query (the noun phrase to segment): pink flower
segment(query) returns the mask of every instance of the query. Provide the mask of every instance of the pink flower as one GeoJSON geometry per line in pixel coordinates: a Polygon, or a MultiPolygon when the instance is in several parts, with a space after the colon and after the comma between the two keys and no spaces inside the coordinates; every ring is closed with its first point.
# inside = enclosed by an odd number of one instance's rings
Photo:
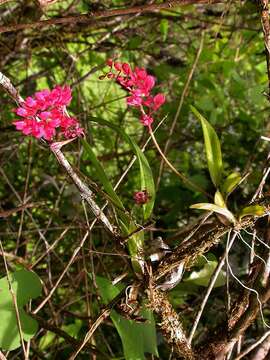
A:
{"type": "Polygon", "coordinates": [[[134,193],[133,198],[136,204],[141,205],[142,205],[148,202],[150,198],[148,193],[147,190],[142,190],[144,191],[139,191],[134,193]]]}
{"type": "MultiPolygon", "coordinates": [[[[126,100],[128,105],[136,107],[140,109],[141,113],[140,122],[145,126],[151,126],[154,120],[152,116],[154,112],[158,110],[162,106],[165,101],[165,95],[160,93],[154,96],[151,93],[151,92],[155,85],[155,78],[147,73],[147,71],[143,68],[136,67],[133,72],[129,64],[119,62],[115,62],[111,59],[107,59],[107,64],[111,69],[107,76],[109,78],[115,78],[118,83],[126,90],[130,93],[126,100]],[[113,67],[119,73],[115,74],[113,72],[113,67]]],[[[101,80],[107,75],[100,77],[101,80]]]]}
{"type": "Polygon", "coordinates": [[[122,67],[123,71],[126,75],[130,75],[132,72],[130,67],[129,64],[125,63],[123,63],[122,67]]]}
{"type": "Polygon", "coordinates": [[[147,76],[147,73],[145,69],[136,67],[134,73],[135,71],[135,76],[136,76],[138,80],[145,80],[147,76]]]}
{"type": "Polygon", "coordinates": [[[21,107],[19,107],[18,109],[17,107],[16,114],[23,117],[28,116],[28,111],[25,109],[21,107]]]}
{"type": "Polygon", "coordinates": [[[140,118],[140,122],[145,126],[149,126],[147,127],[151,126],[151,125],[153,122],[154,121],[152,117],[148,115],[144,114],[142,114],[140,118]]]}
{"type": "Polygon", "coordinates": [[[142,87],[144,90],[145,95],[149,95],[147,94],[151,91],[155,84],[155,78],[152,76],[150,75],[145,78],[144,83],[142,87]]]}
{"type": "Polygon", "coordinates": [[[67,128],[67,129],[63,132],[66,139],[68,139],[83,136],[84,134],[84,130],[81,128],[80,128],[78,124],[77,124],[72,127],[67,128]]]}
{"type": "Polygon", "coordinates": [[[43,138],[48,141],[52,141],[57,134],[66,138],[81,136],[83,133],[83,129],[79,127],[78,121],[74,118],[69,117],[66,111],[66,106],[70,104],[72,98],[70,86],[58,86],[51,90],[45,89],[36,93],[31,97],[27,97],[23,105],[15,110],[16,114],[24,119],[13,122],[17,130],[21,131],[25,135],[31,135],[37,138],[43,138]]]}
{"type": "Polygon", "coordinates": [[[118,71],[122,71],[122,64],[118,62],[115,62],[114,64],[114,68],[118,71]]]}
{"type": "Polygon", "coordinates": [[[49,97],[50,97],[51,104],[53,104],[56,106],[68,106],[70,103],[72,98],[71,93],[71,89],[69,88],[71,87],[65,86],[61,88],[60,86],[56,86],[51,92],[49,97]]]}
{"type": "Polygon", "coordinates": [[[165,95],[160,93],[155,96],[154,95],[153,102],[153,110],[155,111],[159,109],[161,105],[162,106],[164,104],[165,100],[165,95]]]}
{"type": "Polygon", "coordinates": [[[133,95],[127,98],[127,104],[131,106],[140,106],[142,104],[142,100],[140,96],[133,95]]]}

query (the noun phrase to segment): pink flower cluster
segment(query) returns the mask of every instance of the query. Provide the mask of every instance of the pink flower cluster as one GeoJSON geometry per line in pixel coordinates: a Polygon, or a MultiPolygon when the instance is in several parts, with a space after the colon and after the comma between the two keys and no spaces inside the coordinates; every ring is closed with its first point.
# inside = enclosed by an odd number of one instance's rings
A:
{"type": "Polygon", "coordinates": [[[79,125],[78,121],[74,117],[69,117],[66,111],[66,106],[70,104],[72,98],[70,86],[57,86],[51,90],[46,89],[35,93],[32,97],[27,97],[23,104],[15,110],[16,114],[23,119],[13,122],[17,130],[21,131],[25,135],[31,135],[37,138],[43,138],[48,141],[52,141],[57,133],[67,139],[76,137],[83,134],[83,130],[79,125]]]}
{"type": "Polygon", "coordinates": [[[138,205],[142,205],[148,202],[150,198],[149,194],[148,194],[147,190],[141,190],[143,191],[138,191],[134,193],[133,198],[136,204],[138,205]]]}
{"type": "Polygon", "coordinates": [[[107,60],[107,64],[111,69],[107,76],[109,78],[115,78],[118,83],[131,94],[127,99],[127,105],[132,106],[139,108],[141,113],[140,122],[145,126],[150,127],[154,120],[153,117],[153,113],[157,111],[163,104],[165,102],[165,98],[164,94],[160,93],[154,96],[150,94],[152,90],[155,85],[155,78],[147,73],[146,69],[136,67],[133,72],[129,64],[125,63],[115,62],[111,59],[107,60]],[[117,71],[116,75],[113,71],[117,71]]]}

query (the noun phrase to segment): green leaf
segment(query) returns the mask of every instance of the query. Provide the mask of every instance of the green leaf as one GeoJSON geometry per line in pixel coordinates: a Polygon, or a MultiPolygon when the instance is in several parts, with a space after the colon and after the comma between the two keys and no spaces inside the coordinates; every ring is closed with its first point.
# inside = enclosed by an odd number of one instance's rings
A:
{"type": "Polygon", "coordinates": [[[260,216],[264,214],[265,212],[265,208],[263,206],[259,205],[250,205],[252,206],[248,206],[242,209],[239,214],[239,220],[246,216],[260,216]]]}
{"type": "Polygon", "coordinates": [[[191,205],[190,208],[204,210],[211,211],[215,212],[224,216],[231,222],[234,224],[236,223],[236,220],[234,216],[227,208],[221,207],[211,203],[199,203],[197,204],[191,205]]]}
{"type": "Polygon", "coordinates": [[[162,37],[163,42],[165,42],[167,38],[169,27],[169,21],[166,19],[162,19],[160,23],[160,30],[162,37]]]}
{"type": "Polygon", "coordinates": [[[138,159],[140,168],[141,190],[147,190],[149,197],[149,201],[143,206],[144,220],[147,220],[150,216],[152,212],[154,206],[155,198],[155,187],[151,168],[146,157],[138,146],[122,129],[111,123],[105,120],[99,118],[91,117],[90,116],[90,120],[99,124],[104,125],[112,129],[118,133],[124,140],[128,142],[138,159]]]}
{"type": "Polygon", "coordinates": [[[222,185],[221,188],[223,194],[226,195],[230,194],[237,186],[241,180],[241,176],[240,173],[236,172],[232,172],[225,180],[222,185]]]}
{"type": "Polygon", "coordinates": [[[214,197],[214,201],[215,205],[220,206],[218,207],[226,208],[226,204],[222,195],[220,191],[218,190],[217,190],[214,197]]]}
{"type": "MultiPolygon", "coordinates": [[[[113,309],[110,316],[119,334],[123,345],[124,355],[126,360],[141,360],[145,359],[145,353],[150,353],[158,357],[155,324],[152,312],[148,309],[144,308],[141,312],[141,316],[148,320],[144,323],[138,323],[134,321],[125,319],[114,310],[113,309]]],[[[116,286],[112,285],[110,281],[97,275],[96,280],[102,299],[106,304],[119,294],[120,290],[116,286]]]]}
{"type": "Polygon", "coordinates": [[[120,209],[125,210],[124,206],[123,206],[122,202],[116,193],[101,163],[97,158],[94,152],[91,147],[85,139],[81,139],[84,149],[93,165],[95,167],[99,180],[102,184],[103,185],[106,192],[110,197],[113,203],[120,209]]]}
{"type": "MultiPolygon", "coordinates": [[[[29,300],[38,297],[41,293],[42,289],[40,279],[33,271],[21,270],[10,274],[11,285],[16,297],[20,321],[22,329],[22,333],[24,340],[28,341],[34,336],[38,329],[38,323],[26,313],[23,307],[27,304],[29,300]]],[[[0,332],[0,348],[4,350],[13,350],[20,347],[20,338],[14,306],[9,288],[7,277],[0,278],[0,317],[1,321],[0,332]]]]}
{"type": "Polygon", "coordinates": [[[221,149],[219,140],[217,135],[213,127],[209,123],[197,110],[197,109],[191,106],[191,110],[200,121],[202,126],[204,138],[206,155],[207,159],[209,172],[213,183],[218,189],[221,181],[223,169],[221,149]]]}
{"type": "MultiPolygon", "coordinates": [[[[197,271],[193,271],[188,278],[184,280],[185,282],[201,286],[207,287],[209,284],[210,279],[216,268],[218,263],[215,261],[208,261],[203,267],[201,270],[197,271]]],[[[214,287],[220,287],[225,285],[226,281],[226,273],[223,271],[221,271],[218,276],[215,283],[214,287]]]]}

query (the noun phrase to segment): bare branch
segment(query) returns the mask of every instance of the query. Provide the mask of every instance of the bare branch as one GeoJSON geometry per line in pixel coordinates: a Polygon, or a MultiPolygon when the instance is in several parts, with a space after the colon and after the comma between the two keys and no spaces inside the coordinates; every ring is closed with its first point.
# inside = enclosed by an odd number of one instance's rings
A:
{"type": "Polygon", "coordinates": [[[68,161],[64,155],[61,151],[61,147],[65,144],[73,140],[66,140],[68,141],[59,142],[51,144],[50,148],[56,157],[59,162],[63,167],[78,189],[80,193],[82,199],[86,201],[90,207],[96,218],[102,222],[110,233],[116,236],[116,229],[112,226],[110,222],[104,213],[101,209],[96,203],[93,199],[94,194],[89,188],[78,176],[74,171],[68,161]]]}
{"type": "Polygon", "coordinates": [[[0,33],[16,31],[33,28],[32,29],[45,27],[53,25],[85,23],[86,24],[93,22],[94,20],[106,18],[111,17],[119,16],[142,13],[147,13],[164,9],[170,9],[174,7],[186,5],[199,4],[205,4],[207,5],[221,3],[225,3],[225,1],[219,0],[171,0],[173,1],[168,1],[161,4],[148,4],[129,8],[108,10],[93,12],[86,14],[81,14],[77,15],[38,21],[33,23],[28,23],[16,24],[4,26],[0,26],[0,33]]]}
{"type": "Polygon", "coordinates": [[[11,82],[9,78],[7,78],[4,74],[0,72],[0,84],[5,90],[12,98],[17,104],[19,104],[23,103],[23,98],[21,97],[16,89],[11,82]]]}

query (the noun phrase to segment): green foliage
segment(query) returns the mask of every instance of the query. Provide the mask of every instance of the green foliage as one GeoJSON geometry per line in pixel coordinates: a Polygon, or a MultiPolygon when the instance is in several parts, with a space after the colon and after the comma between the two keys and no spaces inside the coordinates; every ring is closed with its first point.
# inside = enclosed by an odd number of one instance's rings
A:
{"type": "Polygon", "coordinates": [[[169,25],[169,21],[166,19],[162,19],[160,23],[160,31],[162,36],[162,40],[165,41],[166,41],[168,35],[169,25]]]}
{"type": "Polygon", "coordinates": [[[263,206],[259,205],[250,205],[252,206],[248,206],[242,209],[239,214],[239,219],[241,220],[243,217],[248,216],[260,216],[264,214],[265,212],[265,208],[263,206]]]}
{"type": "MultiPolygon", "coordinates": [[[[112,129],[122,136],[122,137],[130,146],[137,158],[139,162],[140,168],[141,190],[147,190],[149,196],[149,200],[143,207],[143,214],[144,220],[147,220],[150,216],[152,212],[154,204],[155,198],[155,188],[152,171],[147,159],[144,154],[135,142],[120,128],[112,124],[105,120],[98,118],[91,117],[91,121],[99,123],[100,125],[104,125],[112,129]]],[[[102,181],[105,175],[103,173],[103,178],[100,178],[102,181]]]]}
{"type": "MultiPolygon", "coordinates": [[[[158,356],[156,337],[155,324],[153,316],[150,310],[144,308],[140,315],[145,319],[145,323],[140,323],[130,320],[125,319],[114,310],[112,310],[110,316],[117,330],[122,341],[125,359],[130,360],[145,360],[145,353],[149,353],[158,356]]],[[[97,285],[104,303],[111,301],[114,297],[118,295],[120,291],[117,287],[112,285],[110,281],[102,277],[98,276],[96,279],[97,285]]]]}
{"type": "Polygon", "coordinates": [[[217,135],[214,129],[204,117],[192,106],[191,107],[192,111],[200,121],[203,131],[205,145],[205,149],[208,165],[208,167],[213,184],[218,188],[220,184],[222,177],[223,169],[221,149],[219,140],[217,135]]]}
{"type": "Polygon", "coordinates": [[[234,225],[236,222],[236,220],[232,212],[231,212],[225,207],[221,207],[215,204],[209,203],[197,203],[199,204],[194,204],[190,206],[192,209],[196,209],[203,210],[212,211],[221,215],[222,215],[229,220],[229,222],[233,223],[234,225]]]}
{"type": "MultiPolygon", "coordinates": [[[[141,272],[138,256],[142,259],[151,239],[160,236],[174,249],[189,235],[189,229],[198,223],[202,211],[193,211],[199,203],[198,209],[215,212],[198,228],[196,236],[207,230],[212,220],[232,223],[260,215],[264,209],[256,205],[245,207],[258,187],[267,156],[267,143],[257,140],[269,132],[269,102],[265,94],[268,90],[267,70],[263,37],[258,10],[253,2],[233,2],[228,12],[227,4],[191,6],[175,8],[132,16],[101,18],[94,22],[68,24],[34,28],[1,34],[0,53],[1,71],[9,77],[24,98],[39,90],[61,84],[71,85],[73,98],[68,110],[70,114],[78,119],[85,130],[86,140],[74,142],[62,150],[79,176],[87,175],[97,186],[93,185],[96,202],[102,206],[107,199],[106,215],[125,237],[133,231],[141,230],[129,239],[127,246],[105,232],[98,221],[51,298],[39,314],[47,322],[54,325],[71,336],[82,339],[88,329],[89,318],[94,319],[100,314],[100,299],[93,281],[97,275],[113,278],[127,274],[122,281],[125,286],[141,272]],[[166,156],[175,167],[214,198],[207,197],[180,182],[167,166],[160,170],[160,158],[151,140],[143,153],[141,149],[149,137],[139,120],[139,109],[126,106],[127,93],[112,79],[99,77],[107,73],[106,59],[115,57],[134,66],[143,67],[156,78],[155,90],[166,94],[166,102],[155,115],[153,130],[160,125],[154,136],[163,151],[170,135],[166,156]],[[134,205],[133,192],[145,189],[149,192],[151,199],[145,206],[134,205]],[[112,188],[122,176],[134,155],[136,160],[115,192],[112,188]],[[197,65],[193,68],[203,30],[205,35],[204,46],[197,65]],[[180,101],[191,69],[195,70],[182,103],[180,101]],[[180,112],[171,135],[170,131],[179,107],[180,112]],[[83,275],[88,272],[94,273],[90,281],[83,275]],[[195,115],[189,110],[192,104],[198,110],[195,115]]],[[[13,111],[15,105],[6,92],[0,90],[1,155],[0,212],[15,209],[30,201],[31,207],[23,211],[18,210],[7,217],[1,217],[0,232],[9,267],[13,272],[23,264],[27,267],[36,263],[34,269],[49,291],[64,270],[85,233],[87,223],[78,191],[66,176],[44,142],[21,136],[12,124],[16,117],[13,111]]],[[[125,0],[77,1],[73,3],[62,0],[45,9],[43,15],[33,11],[34,1],[17,1],[1,4],[0,13],[4,25],[36,22],[45,17],[50,19],[91,12],[125,8],[131,5],[125,0]],[[26,3],[33,8],[28,13],[26,3]]],[[[180,314],[186,328],[190,330],[204,289],[225,246],[225,238],[213,250],[214,257],[196,264],[185,275],[187,280],[168,292],[169,299],[180,314]],[[191,273],[195,281],[188,279],[191,273]]],[[[125,323],[118,331],[107,319],[98,329],[91,340],[99,352],[96,358],[126,358],[121,345],[121,337],[126,350],[132,347],[124,333],[128,333],[132,341],[136,340],[125,323]]],[[[39,351],[44,358],[69,359],[74,346],[60,336],[44,329],[36,334],[30,348],[29,358],[37,356],[34,350],[39,351]]],[[[203,342],[208,331],[221,323],[225,316],[226,300],[223,287],[217,287],[209,299],[194,339],[195,344],[203,342]]],[[[236,276],[247,273],[248,246],[237,240],[228,256],[236,276]]],[[[13,312],[2,312],[0,291],[0,340],[3,332],[10,333],[8,326],[10,313],[17,346],[19,342],[13,312]]],[[[264,331],[260,321],[248,329],[243,337],[246,346],[264,331]]],[[[168,359],[171,353],[158,332],[159,358],[168,359]]],[[[233,304],[240,290],[236,283],[229,287],[233,304]]],[[[24,313],[21,321],[31,327],[32,320],[24,313]]],[[[145,345],[140,342],[140,356],[147,357],[145,345]]],[[[16,350],[7,357],[23,357],[21,350],[16,350]]],[[[246,233],[241,236],[249,245],[251,238],[246,233]]],[[[79,355],[83,358],[91,356],[86,349],[79,355]]],[[[24,336],[33,336],[36,324],[24,336]]],[[[260,255],[264,254],[261,244],[255,250],[260,255]]],[[[90,210],[87,215],[90,224],[94,219],[90,210]]],[[[258,236],[265,219],[260,219],[258,236]]],[[[27,307],[20,307],[20,312],[28,311],[27,307]]],[[[141,5],[143,1],[135,1],[134,6],[141,5]]],[[[6,271],[1,264],[2,275],[6,271]]],[[[269,322],[266,308],[265,319],[269,322]]]]}
{"type": "Polygon", "coordinates": [[[226,207],[226,204],[222,195],[220,191],[218,190],[217,190],[214,197],[214,201],[215,205],[216,205],[223,208],[226,207]]]}
{"type": "MultiPolygon", "coordinates": [[[[54,332],[47,331],[45,335],[43,336],[42,337],[40,341],[39,346],[42,351],[47,349],[47,348],[51,346],[56,339],[60,344],[64,342],[66,340],[65,339],[61,337],[57,340],[57,336],[54,332]]],[[[64,325],[60,328],[66,333],[74,338],[78,338],[78,335],[81,329],[83,324],[82,320],[76,318],[75,322],[67,325],[64,325]]]]}
{"type": "Polygon", "coordinates": [[[227,196],[235,189],[241,180],[241,175],[237,172],[232,172],[231,174],[227,176],[223,183],[221,187],[222,192],[227,196]]]}
{"type": "MultiPolygon", "coordinates": [[[[207,287],[209,284],[211,277],[215,270],[219,262],[215,261],[210,261],[208,260],[202,268],[198,271],[192,271],[188,278],[184,279],[185,283],[188,283],[200,286],[207,287]]],[[[215,282],[214,287],[215,288],[224,286],[226,282],[226,275],[225,271],[220,271],[220,272],[215,282]]]]}
{"type": "Polygon", "coordinates": [[[125,211],[124,205],[116,193],[101,163],[97,158],[94,152],[91,147],[87,142],[86,140],[82,139],[81,139],[84,149],[96,170],[98,177],[99,180],[103,186],[107,194],[109,195],[110,199],[116,207],[123,211],[125,211]]]}
{"type": "MultiPolygon", "coordinates": [[[[20,270],[10,274],[10,278],[11,286],[16,298],[23,338],[27,341],[31,339],[36,333],[38,329],[38,324],[32,317],[28,315],[24,309],[24,306],[32,299],[38,297],[41,293],[41,283],[39,277],[34,272],[25,270],[20,270]]],[[[0,332],[0,348],[4,350],[13,350],[20,347],[20,335],[16,315],[16,313],[12,297],[9,287],[9,283],[7,277],[0,278],[0,317],[1,321],[0,332]]]]}

